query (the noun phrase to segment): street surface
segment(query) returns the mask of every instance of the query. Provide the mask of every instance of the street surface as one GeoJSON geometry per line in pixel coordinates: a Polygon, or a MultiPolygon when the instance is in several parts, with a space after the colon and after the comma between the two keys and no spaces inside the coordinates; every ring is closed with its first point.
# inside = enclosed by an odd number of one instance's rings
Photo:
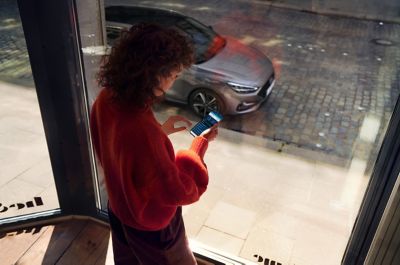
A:
{"type": "MultiPolygon", "coordinates": [[[[174,9],[212,26],[220,34],[233,36],[260,49],[274,62],[279,77],[269,100],[256,112],[239,116],[227,117],[221,126],[229,129],[278,141],[282,143],[319,151],[349,160],[357,150],[360,156],[370,155],[374,159],[388,121],[399,93],[400,35],[400,25],[343,17],[318,15],[311,13],[272,7],[261,2],[231,1],[203,1],[200,7],[192,1],[171,1],[161,4],[149,1],[139,1],[138,4],[174,9]],[[370,136],[369,142],[359,138],[361,129],[364,123],[374,124],[371,129],[377,131],[373,140],[370,136]]],[[[125,3],[129,1],[109,1],[113,3],[125,3]]]]}
{"type": "MultiPolygon", "coordinates": [[[[205,24],[212,25],[219,34],[233,36],[245,43],[259,48],[273,61],[279,78],[268,101],[255,113],[226,117],[222,126],[228,129],[278,142],[283,146],[289,145],[321,152],[347,160],[353,156],[355,151],[369,155],[372,149],[375,155],[399,93],[400,35],[400,24],[356,19],[346,17],[318,15],[313,13],[274,7],[264,1],[202,1],[201,6],[192,1],[170,1],[166,3],[147,1],[139,1],[135,3],[173,9],[198,19],[205,24]],[[376,133],[367,142],[359,137],[363,124],[372,124],[376,133]]],[[[33,87],[33,81],[15,1],[3,1],[0,16],[0,76],[1,80],[33,87]]],[[[163,104],[158,109],[182,114],[197,120],[184,106],[163,104]]],[[[116,3],[133,1],[110,1],[116,3]]]]}
{"type": "Polygon", "coordinates": [[[31,70],[23,32],[16,1],[8,0],[4,0],[1,2],[0,15],[0,80],[3,81],[20,84],[29,87],[34,87],[32,74],[31,70]]]}

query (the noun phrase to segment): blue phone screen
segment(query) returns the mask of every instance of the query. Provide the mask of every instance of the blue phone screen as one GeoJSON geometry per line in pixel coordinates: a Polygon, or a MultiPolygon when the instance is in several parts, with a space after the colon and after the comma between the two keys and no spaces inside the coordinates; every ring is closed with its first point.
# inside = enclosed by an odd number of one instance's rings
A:
{"type": "Polygon", "coordinates": [[[212,111],[201,121],[194,126],[191,131],[191,133],[193,136],[197,136],[209,128],[210,128],[215,124],[221,121],[223,118],[221,114],[215,111],[212,111]]]}

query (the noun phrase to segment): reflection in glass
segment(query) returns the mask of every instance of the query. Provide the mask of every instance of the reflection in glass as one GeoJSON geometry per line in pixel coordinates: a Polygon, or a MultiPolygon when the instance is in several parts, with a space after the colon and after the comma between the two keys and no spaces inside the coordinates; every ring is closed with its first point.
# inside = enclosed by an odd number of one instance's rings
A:
{"type": "Polygon", "coordinates": [[[194,45],[195,49],[195,60],[196,64],[200,64],[206,62],[217,54],[226,44],[226,40],[211,29],[206,27],[202,24],[191,18],[186,18],[176,22],[176,27],[182,30],[192,41],[194,45]]]}
{"type": "MultiPolygon", "coordinates": [[[[302,6],[299,2],[284,1],[289,8],[279,8],[269,4],[233,1],[228,4],[217,4],[213,1],[204,1],[200,4],[187,1],[173,1],[163,2],[139,1],[140,5],[177,10],[188,17],[186,21],[197,21],[209,25],[225,39],[234,38],[244,45],[255,47],[273,61],[275,84],[266,101],[257,109],[242,115],[227,115],[221,125],[219,138],[210,147],[205,159],[210,173],[210,181],[208,189],[198,203],[184,208],[185,223],[191,239],[225,252],[253,261],[273,260],[285,264],[340,264],[365,192],[389,120],[400,91],[398,75],[400,49],[394,43],[400,31],[400,27],[390,12],[384,13],[382,9],[366,6],[356,14],[346,14],[346,8],[329,1],[323,5],[302,6]],[[364,19],[363,13],[392,22],[382,23],[364,19]],[[328,14],[334,5],[337,11],[335,16],[328,14]],[[315,13],[298,12],[302,8],[315,13]]],[[[200,119],[186,105],[164,102],[155,107],[157,118],[163,123],[170,115],[179,114],[191,119],[195,123],[200,119]]],[[[170,136],[176,150],[186,147],[191,138],[190,134],[182,133],[170,136]]],[[[257,70],[244,61],[231,71],[232,75],[243,74],[243,69],[257,70]]],[[[233,88],[226,86],[214,90],[213,98],[218,98],[226,88],[233,93],[233,88]]],[[[123,7],[118,7],[122,19],[128,20],[132,19],[123,7]]],[[[213,38],[200,35],[195,40],[206,43],[213,38]]],[[[201,59],[196,66],[203,66],[201,59]]],[[[270,76],[265,76],[264,84],[270,76]]],[[[220,52],[227,47],[222,45],[220,52]]]]}

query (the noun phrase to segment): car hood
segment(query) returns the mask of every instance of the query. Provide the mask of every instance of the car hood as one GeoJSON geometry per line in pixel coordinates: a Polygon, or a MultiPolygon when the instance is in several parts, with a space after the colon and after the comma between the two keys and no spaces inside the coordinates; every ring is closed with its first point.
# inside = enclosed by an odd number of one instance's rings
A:
{"type": "Polygon", "coordinates": [[[233,38],[224,36],[226,40],[226,45],[221,51],[208,61],[196,66],[198,69],[216,74],[221,77],[222,81],[230,81],[245,85],[256,86],[262,86],[273,72],[273,67],[271,61],[260,51],[255,48],[248,46],[233,38]]]}

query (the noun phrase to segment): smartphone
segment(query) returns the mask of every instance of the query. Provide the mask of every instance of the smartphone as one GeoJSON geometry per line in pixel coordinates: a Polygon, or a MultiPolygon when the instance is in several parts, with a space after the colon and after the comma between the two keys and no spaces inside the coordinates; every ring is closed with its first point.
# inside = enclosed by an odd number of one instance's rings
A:
{"type": "Polygon", "coordinates": [[[216,111],[211,111],[203,120],[198,123],[192,128],[190,132],[194,137],[197,136],[201,135],[204,131],[210,128],[215,124],[220,122],[223,118],[223,116],[219,113],[216,111]]]}

